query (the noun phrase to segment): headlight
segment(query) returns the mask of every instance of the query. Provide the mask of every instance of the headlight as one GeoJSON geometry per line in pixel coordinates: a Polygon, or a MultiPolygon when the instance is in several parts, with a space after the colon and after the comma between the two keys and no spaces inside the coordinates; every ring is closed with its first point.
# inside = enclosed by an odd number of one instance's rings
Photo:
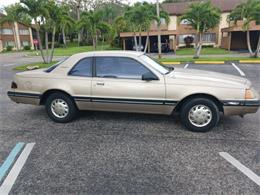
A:
{"type": "Polygon", "coordinates": [[[246,89],[245,94],[245,99],[254,99],[255,98],[254,93],[251,89],[246,89]]]}

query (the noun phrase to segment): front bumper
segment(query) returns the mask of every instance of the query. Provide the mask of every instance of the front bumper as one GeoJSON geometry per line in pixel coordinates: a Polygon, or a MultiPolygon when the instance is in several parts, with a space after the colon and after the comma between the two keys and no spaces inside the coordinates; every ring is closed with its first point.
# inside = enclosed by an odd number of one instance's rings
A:
{"type": "Polygon", "coordinates": [[[260,106],[260,100],[244,100],[240,101],[225,101],[221,102],[223,103],[224,114],[227,115],[243,115],[252,113],[256,113],[258,110],[260,106]]]}

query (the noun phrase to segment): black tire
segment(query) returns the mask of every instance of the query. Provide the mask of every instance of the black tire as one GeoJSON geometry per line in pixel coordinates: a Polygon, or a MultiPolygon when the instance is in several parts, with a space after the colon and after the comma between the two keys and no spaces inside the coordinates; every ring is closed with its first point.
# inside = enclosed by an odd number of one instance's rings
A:
{"type": "Polygon", "coordinates": [[[74,101],[71,98],[71,97],[63,93],[59,92],[51,94],[47,97],[46,103],[45,105],[48,116],[54,121],[60,123],[66,123],[70,122],[76,118],[78,113],[78,110],[76,106],[74,101]],[[67,111],[64,115],[64,116],[61,115],[60,117],[56,116],[55,115],[55,111],[52,111],[52,104],[55,100],[59,102],[63,102],[65,107],[66,107],[67,111]],[[58,101],[59,100],[61,101],[58,101]]]}
{"type": "MultiPolygon", "coordinates": [[[[218,108],[214,102],[214,101],[204,98],[193,98],[195,99],[191,99],[185,102],[181,109],[181,111],[180,115],[182,124],[189,130],[195,132],[205,132],[209,131],[217,125],[219,121],[220,117],[220,113],[218,108]],[[201,107],[198,105],[206,106],[206,109],[210,109],[209,110],[211,113],[211,119],[209,115],[210,120],[209,118],[207,122],[203,122],[206,124],[192,124],[196,122],[192,121],[195,116],[191,116],[193,117],[190,121],[189,114],[191,111],[192,113],[192,108],[196,107],[200,109],[201,107]],[[199,125],[206,125],[204,126],[197,126],[199,125]]],[[[196,118],[195,120],[199,118],[200,116],[203,117],[205,117],[204,113],[205,114],[209,114],[210,116],[210,113],[203,110],[203,113],[199,113],[201,112],[197,111],[200,115],[198,118],[196,114],[196,118]]]]}

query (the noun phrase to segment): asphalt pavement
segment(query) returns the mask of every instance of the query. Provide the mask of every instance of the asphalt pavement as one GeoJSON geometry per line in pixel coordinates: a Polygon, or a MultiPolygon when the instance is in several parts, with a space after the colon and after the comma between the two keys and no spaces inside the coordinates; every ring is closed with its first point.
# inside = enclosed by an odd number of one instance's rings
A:
{"type": "MultiPolygon", "coordinates": [[[[243,118],[237,117],[222,117],[218,126],[208,133],[193,133],[186,130],[181,126],[179,119],[168,116],[102,112],[82,112],[80,118],[69,124],[58,124],[51,121],[45,112],[44,107],[17,104],[10,101],[6,94],[15,72],[11,69],[17,65],[35,61],[40,58],[4,56],[0,55],[0,169],[16,144],[20,142],[35,144],[22,168],[11,189],[10,194],[251,194],[249,195],[260,194],[260,186],[242,171],[220,155],[220,152],[226,152],[255,174],[257,180],[260,175],[260,112],[251,115],[247,115],[243,118]]],[[[235,64],[252,82],[255,88],[260,92],[260,64],[235,64]]],[[[232,64],[218,65],[185,65],[176,65],[177,68],[193,68],[227,73],[241,76],[241,72],[236,69],[232,64]]],[[[0,186],[8,176],[4,176],[0,186]]]]}

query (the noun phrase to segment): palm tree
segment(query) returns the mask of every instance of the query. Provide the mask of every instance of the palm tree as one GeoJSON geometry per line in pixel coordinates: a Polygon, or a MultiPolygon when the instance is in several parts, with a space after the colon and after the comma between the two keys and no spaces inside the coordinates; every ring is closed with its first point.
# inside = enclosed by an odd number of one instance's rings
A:
{"type": "Polygon", "coordinates": [[[157,25],[161,25],[161,20],[164,19],[167,25],[168,23],[169,25],[170,19],[169,14],[166,12],[161,10],[159,13],[159,19],[157,16],[157,11],[155,6],[151,4],[145,3],[143,3],[144,7],[145,7],[144,11],[146,14],[146,16],[144,22],[144,29],[147,33],[147,35],[145,47],[144,52],[146,53],[148,47],[149,39],[149,33],[152,22],[156,21],[157,25]]]}
{"type": "Polygon", "coordinates": [[[135,6],[129,7],[128,7],[125,13],[124,17],[128,22],[131,28],[129,30],[135,31],[134,32],[134,39],[136,51],[140,50],[141,48],[141,32],[146,30],[147,34],[146,42],[144,50],[146,52],[148,47],[149,39],[149,33],[152,22],[156,21],[160,26],[161,17],[162,19],[163,17],[168,24],[169,22],[169,16],[166,12],[162,11],[160,13],[160,18],[157,17],[156,8],[153,4],[150,4],[146,2],[142,3],[137,3],[133,5],[135,6]],[[139,43],[137,43],[137,38],[136,34],[137,30],[139,33],[139,43]]]}
{"type": "Polygon", "coordinates": [[[44,0],[20,0],[20,2],[23,6],[21,10],[20,11],[24,13],[29,15],[33,20],[35,24],[36,30],[36,35],[39,43],[39,47],[43,61],[45,62],[43,63],[47,63],[43,52],[43,48],[40,34],[41,26],[41,21],[44,17],[42,16],[47,15],[48,11],[45,5],[46,5],[46,1],[44,0]]]}
{"type": "Polygon", "coordinates": [[[37,38],[39,42],[39,47],[44,63],[48,63],[52,62],[54,50],[55,37],[57,28],[60,21],[61,10],[60,8],[54,0],[23,0],[19,1],[21,2],[23,6],[21,10],[21,12],[28,14],[34,21],[36,25],[36,32],[37,38]],[[44,31],[45,37],[45,53],[43,50],[41,35],[44,31]],[[49,34],[50,32],[52,36],[51,41],[51,49],[49,53],[49,44],[48,37],[49,39],[49,34]]]}
{"type": "Polygon", "coordinates": [[[73,27],[74,23],[74,21],[72,17],[70,17],[69,12],[69,7],[65,6],[61,6],[60,9],[61,11],[59,17],[59,22],[58,26],[62,34],[62,38],[64,46],[65,48],[66,46],[66,32],[73,27]]]}
{"type": "Polygon", "coordinates": [[[260,33],[259,36],[259,41],[257,48],[255,52],[254,53],[251,46],[250,35],[250,23],[253,21],[258,20],[259,22],[260,6],[260,1],[258,0],[248,0],[248,1],[237,6],[231,13],[228,18],[229,21],[234,21],[236,25],[236,23],[240,20],[243,20],[243,27],[244,31],[246,31],[247,42],[247,46],[251,56],[257,57],[259,52],[260,44],[260,33]]]}
{"type": "Polygon", "coordinates": [[[202,37],[205,32],[215,27],[219,24],[221,16],[220,11],[219,9],[211,5],[210,1],[206,1],[208,2],[203,2],[191,4],[191,5],[188,11],[182,16],[182,20],[186,20],[196,31],[197,32],[196,45],[196,49],[195,53],[194,58],[199,58],[202,46],[202,37]]]}
{"type": "Polygon", "coordinates": [[[78,24],[78,27],[81,29],[85,29],[90,35],[92,39],[93,47],[94,50],[96,50],[97,46],[98,38],[99,31],[102,30],[104,26],[109,26],[109,24],[104,22],[103,23],[102,17],[103,19],[103,12],[99,10],[97,11],[92,11],[92,10],[88,12],[84,12],[81,14],[81,18],[78,24]]]}
{"type": "Polygon", "coordinates": [[[109,37],[112,32],[112,28],[111,25],[107,24],[109,23],[101,22],[103,23],[100,23],[98,28],[102,38],[102,48],[103,50],[104,43],[106,38],[110,38],[109,37]]]}
{"type": "Polygon", "coordinates": [[[124,12],[124,17],[129,25],[129,29],[134,32],[134,42],[136,51],[138,51],[140,47],[141,42],[140,44],[141,35],[140,33],[142,29],[142,22],[143,24],[142,18],[143,18],[142,14],[143,14],[141,9],[140,8],[141,3],[137,3],[133,5],[135,6],[129,7],[127,7],[125,13],[124,12]],[[136,32],[139,31],[139,46],[138,48],[137,37],[136,32]]]}
{"type": "Polygon", "coordinates": [[[45,23],[45,33],[46,37],[45,41],[46,45],[46,51],[47,63],[51,63],[53,58],[54,51],[55,37],[57,29],[58,28],[60,24],[60,20],[62,13],[62,8],[57,5],[55,1],[51,0],[47,2],[45,6],[48,11],[48,13],[49,14],[45,15],[44,25],[45,23]],[[48,52],[48,33],[51,33],[52,36],[51,41],[51,50],[49,54],[48,52]]]}
{"type": "Polygon", "coordinates": [[[9,25],[13,27],[12,30],[14,35],[15,45],[15,46],[18,50],[20,45],[18,42],[17,38],[17,34],[16,32],[14,23],[17,22],[22,22],[26,24],[28,24],[30,23],[30,19],[27,15],[20,12],[18,11],[21,9],[21,5],[18,3],[17,3],[4,7],[4,11],[6,12],[6,16],[2,17],[0,20],[0,25],[3,25],[4,23],[8,23],[9,25]]]}

